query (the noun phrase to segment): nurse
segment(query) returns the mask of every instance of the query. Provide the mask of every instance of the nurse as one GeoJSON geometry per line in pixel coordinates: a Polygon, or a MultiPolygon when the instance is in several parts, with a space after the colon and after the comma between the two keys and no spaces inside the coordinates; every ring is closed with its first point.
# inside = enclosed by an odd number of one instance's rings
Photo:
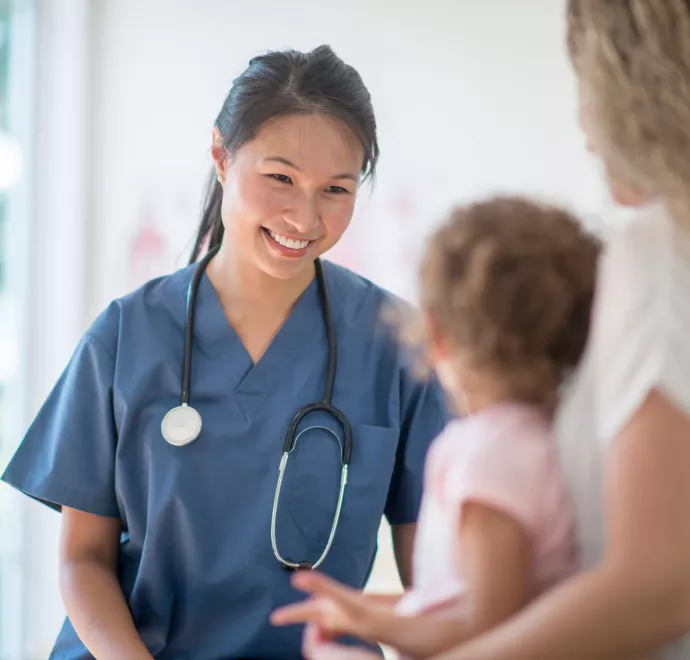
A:
{"type": "Polygon", "coordinates": [[[293,591],[285,564],[320,565],[320,570],[353,587],[364,587],[373,564],[380,520],[384,514],[391,523],[400,576],[407,582],[426,448],[447,420],[438,385],[415,382],[397,345],[381,321],[382,308],[393,298],[355,273],[317,259],[338,241],[350,222],[360,182],[373,175],[379,151],[371,99],[358,73],[324,46],[309,53],[273,52],[254,58],[232,86],[214,126],[212,140],[213,178],[192,258],[207,257],[203,273],[196,262],[113,302],[88,330],[9,465],[3,481],[61,512],[60,585],[68,616],[51,657],[57,659],[138,659],[300,658],[300,630],[270,626],[268,613],[303,596],[293,591]],[[329,399],[346,420],[317,409],[297,424],[278,499],[275,492],[289,425],[302,407],[329,399]],[[338,505],[347,446],[352,447],[341,509],[338,505]],[[171,423],[161,424],[166,414],[181,403],[188,403],[171,423]],[[336,356],[332,398],[328,392],[330,355],[336,356]],[[181,394],[186,354],[190,389],[181,394]]]}

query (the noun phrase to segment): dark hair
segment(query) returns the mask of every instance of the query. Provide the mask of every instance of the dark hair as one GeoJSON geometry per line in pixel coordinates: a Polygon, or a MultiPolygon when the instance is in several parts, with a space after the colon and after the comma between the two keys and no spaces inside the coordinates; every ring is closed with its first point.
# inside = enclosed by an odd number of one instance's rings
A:
{"type": "Polygon", "coordinates": [[[527,402],[553,406],[561,383],[580,361],[588,336],[600,243],[568,212],[559,208],[520,198],[500,197],[455,209],[430,239],[421,268],[421,305],[442,335],[469,358],[472,367],[499,376],[507,389],[506,394],[527,402]]]}
{"type": "MultiPolygon", "coordinates": [[[[268,120],[284,115],[318,113],[333,117],[348,126],[359,139],[364,149],[363,175],[365,179],[373,176],[379,154],[374,113],[369,92],[357,71],[339,58],[329,46],[323,45],[308,53],[291,50],[267,53],[253,58],[244,72],[235,79],[215,123],[223,138],[226,148],[232,153],[254,138],[261,127],[268,120]]],[[[224,232],[221,217],[222,188],[213,170],[208,186],[201,220],[190,261],[196,261],[205,244],[209,250],[220,244],[224,232]]]]}

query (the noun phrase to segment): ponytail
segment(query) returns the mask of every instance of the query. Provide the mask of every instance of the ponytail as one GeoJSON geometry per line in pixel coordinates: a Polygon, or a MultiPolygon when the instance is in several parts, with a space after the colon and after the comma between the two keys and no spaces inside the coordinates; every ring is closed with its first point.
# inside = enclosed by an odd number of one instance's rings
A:
{"type": "Polygon", "coordinates": [[[219,246],[223,238],[224,230],[221,214],[223,191],[222,186],[218,179],[214,168],[210,176],[203,208],[202,216],[194,246],[189,261],[190,265],[196,262],[205,247],[207,251],[219,246]]]}

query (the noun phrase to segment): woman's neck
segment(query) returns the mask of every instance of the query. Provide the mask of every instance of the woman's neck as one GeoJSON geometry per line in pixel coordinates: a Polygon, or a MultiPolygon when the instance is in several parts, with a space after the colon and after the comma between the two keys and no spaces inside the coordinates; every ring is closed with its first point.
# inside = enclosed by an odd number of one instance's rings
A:
{"type": "Polygon", "coordinates": [[[315,271],[313,266],[291,279],[276,279],[267,274],[248,260],[244,259],[225,242],[209,264],[207,274],[215,290],[228,317],[242,318],[255,314],[261,317],[272,314],[282,317],[286,316],[313,279],[315,271]]]}

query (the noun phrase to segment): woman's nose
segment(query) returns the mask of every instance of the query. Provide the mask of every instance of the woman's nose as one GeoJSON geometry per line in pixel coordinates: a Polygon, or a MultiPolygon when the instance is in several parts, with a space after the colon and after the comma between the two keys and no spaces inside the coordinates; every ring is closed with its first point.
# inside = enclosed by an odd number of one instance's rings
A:
{"type": "Polygon", "coordinates": [[[319,200],[316,195],[302,195],[283,215],[283,219],[294,228],[297,233],[301,236],[307,236],[320,226],[321,222],[321,212],[319,200]]]}

